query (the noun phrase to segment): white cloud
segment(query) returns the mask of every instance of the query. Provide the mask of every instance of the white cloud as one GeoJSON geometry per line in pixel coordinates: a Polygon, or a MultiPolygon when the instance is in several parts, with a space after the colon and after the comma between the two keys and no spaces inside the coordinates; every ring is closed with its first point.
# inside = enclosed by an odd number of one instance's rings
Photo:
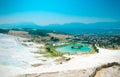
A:
{"type": "Polygon", "coordinates": [[[106,18],[89,17],[72,16],[59,14],[53,13],[39,12],[29,12],[27,13],[18,13],[9,15],[1,16],[0,17],[0,24],[8,24],[12,23],[25,22],[31,22],[35,23],[39,25],[43,25],[56,24],[62,24],[75,22],[86,23],[86,24],[88,23],[103,22],[112,22],[117,21],[117,20],[106,18]]]}

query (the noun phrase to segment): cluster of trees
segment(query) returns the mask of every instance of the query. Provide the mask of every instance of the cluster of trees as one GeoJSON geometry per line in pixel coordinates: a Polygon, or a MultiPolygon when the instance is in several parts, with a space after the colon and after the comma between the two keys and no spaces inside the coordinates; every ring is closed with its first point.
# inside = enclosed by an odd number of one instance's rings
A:
{"type": "Polygon", "coordinates": [[[26,30],[29,34],[35,36],[35,35],[38,36],[50,36],[46,33],[48,33],[48,31],[42,30],[26,30]]]}
{"type": "Polygon", "coordinates": [[[99,53],[99,49],[97,49],[97,48],[94,44],[93,47],[95,51],[95,52],[99,53]]]}
{"type": "Polygon", "coordinates": [[[40,30],[28,29],[0,29],[0,33],[7,33],[11,30],[19,31],[23,31],[27,32],[31,35],[36,36],[49,36],[47,33],[51,32],[50,31],[44,30],[40,30]]]}
{"type": "Polygon", "coordinates": [[[56,48],[52,46],[52,43],[47,43],[46,46],[46,51],[48,52],[53,56],[62,56],[63,54],[59,52],[58,52],[54,49],[56,48]]]}
{"type": "Polygon", "coordinates": [[[114,36],[114,39],[110,39],[111,43],[116,43],[114,44],[120,45],[120,36],[118,35],[119,36],[114,36]]]}
{"type": "Polygon", "coordinates": [[[47,46],[46,48],[47,52],[48,52],[53,56],[58,56],[58,55],[54,49],[50,46],[47,46]]]}
{"type": "Polygon", "coordinates": [[[0,33],[8,33],[10,31],[7,29],[0,29],[0,33]]]}
{"type": "Polygon", "coordinates": [[[50,40],[56,42],[60,41],[59,40],[58,38],[52,37],[51,36],[50,40]]]}
{"type": "Polygon", "coordinates": [[[111,35],[107,36],[104,40],[103,38],[103,41],[98,42],[99,46],[101,47],[113,49],[120,49],[120,35],[111,35]],[[104,41],[105,40],[107,41],[104,41]]]}
{"type": "MultiPolygon", "coordinates": [[[[14,29],[0,29],[0,33],[8,33],[9,31],[10,30],[21,31],[25,31],[29,33],[30,35],[35,36],[49,36],[48,32],[49,33],[54,33],[58,34],[63,32],[52,31],[48,30],[44,30],[34,29],[26,28],[16,29],[18,28],[14,29]]],[[[55,40],[57,39],[52,39],[55,40]]]]}

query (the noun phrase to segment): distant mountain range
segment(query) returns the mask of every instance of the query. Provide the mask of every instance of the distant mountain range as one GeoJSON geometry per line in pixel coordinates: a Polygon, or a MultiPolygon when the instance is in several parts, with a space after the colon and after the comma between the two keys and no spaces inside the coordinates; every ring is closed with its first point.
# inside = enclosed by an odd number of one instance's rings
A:
{"type": "Polygon", "coordinates": [[[37,25],[33,23],[24,23],[10,24],[4,24],[0,25],[0,28],[10,28],[8,29],[13,28],[29,28],[40,29],[49,30],[53,30],[69,33],[73,33],[73,34],[77,33],[75,34],[84,33],[120,33],[120,22],[100,22],[98,23],[92,23],[88,24],[76,23],[62,24],[64,25],[56,24],[47,25],[45,26],[37,25]]]}

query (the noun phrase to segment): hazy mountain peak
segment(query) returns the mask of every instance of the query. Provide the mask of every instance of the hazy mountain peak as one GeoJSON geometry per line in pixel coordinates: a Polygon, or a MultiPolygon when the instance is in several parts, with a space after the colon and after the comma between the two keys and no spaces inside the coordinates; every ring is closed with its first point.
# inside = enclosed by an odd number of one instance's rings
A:
{"type": "Polygon", "coordinates": [[[63,25],[59,24],[52,24],[44,26],[37,25],[31,22],[25,22],[21,23],[9,24],[6,24],[0,25],[0,28],[27,28],[40,29],[51,30],[55,30],[64,32],[73,33],[80,33],[84,32],[82,33],[86,32],[90,33],[88,32],[94,32],[92,31],[97,32],[101,32],[99,31],[103,32],[106,31],[107,32],[108,30],[108,33],[111,29],[112,31],[115,30],[113,31],[117,30],[117,32],[120,28],[120,22],[105,22],[93,23],[89,24],[77,23],[78,22],[73,23],[61,24],[63,25]]]}

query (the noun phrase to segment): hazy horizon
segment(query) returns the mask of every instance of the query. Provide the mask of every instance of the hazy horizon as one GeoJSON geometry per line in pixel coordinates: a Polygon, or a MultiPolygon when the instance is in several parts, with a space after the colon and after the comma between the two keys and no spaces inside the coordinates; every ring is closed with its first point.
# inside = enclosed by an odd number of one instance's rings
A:
{"type": "Polygon", "coordinates": [[[87,24],[89,23],[104,22],[115,22],[120,21],[120,4],[119,6],[120,1],[118,0],[113,0],[115,1],[109,0],[91,0],[93,1],[85,0],[73,0],[75,1],[69,0],[65,0],[67,1],[61,0],[56,1],[54,0],[51,1],[47,0],[43,1],[35,0],[36,1],[32,0],[10,0],[12,1],[6,0],[0,0],[0,7],[1,5],[0,12],[0,24],[8,24],[15,23],[28,22],[32,22],[38,25],[43,25],[56,24],[60,24],[73,23],[75,22],[87,24]]]}

